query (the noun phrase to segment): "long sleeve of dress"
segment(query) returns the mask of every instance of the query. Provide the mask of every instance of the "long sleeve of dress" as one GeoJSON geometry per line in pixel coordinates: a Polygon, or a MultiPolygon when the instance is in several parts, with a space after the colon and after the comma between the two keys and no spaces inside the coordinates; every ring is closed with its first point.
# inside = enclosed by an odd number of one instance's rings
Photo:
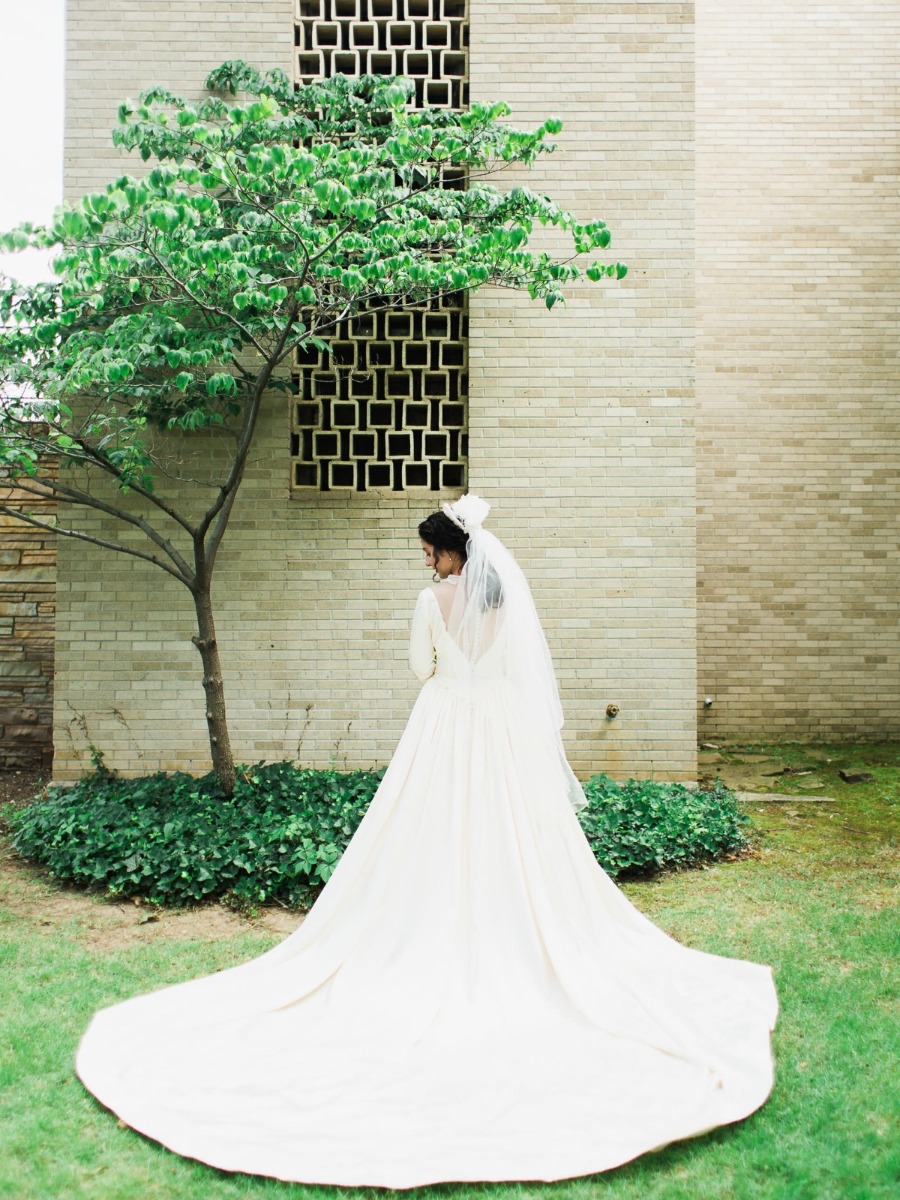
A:
{"type": "Polygon", "coordinates": [[[434,600],[429,594],[429,589],[425,589],[419,595],[413,617],[409,650],[409,658],[411,669],[422,683],[434,673],[436,659],[435,646],[432,628],[432,614],[436,606],[434,600]]]}

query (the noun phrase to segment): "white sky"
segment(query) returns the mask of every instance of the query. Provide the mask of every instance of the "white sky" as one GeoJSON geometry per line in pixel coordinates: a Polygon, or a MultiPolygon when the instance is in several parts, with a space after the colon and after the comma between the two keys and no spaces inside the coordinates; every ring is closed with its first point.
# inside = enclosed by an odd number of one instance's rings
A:
{"type": "MultiPolygon", "coordinates": [[[[45,223],[62,199],[64,46],[64,0],[0,0],[0,209],[0,231],[7,231],[25,219],[45,223]]],[[[0,254],[0,270],[25,283],[52,276],[45,257],[28,251],[12,255],[0,254]]]]}

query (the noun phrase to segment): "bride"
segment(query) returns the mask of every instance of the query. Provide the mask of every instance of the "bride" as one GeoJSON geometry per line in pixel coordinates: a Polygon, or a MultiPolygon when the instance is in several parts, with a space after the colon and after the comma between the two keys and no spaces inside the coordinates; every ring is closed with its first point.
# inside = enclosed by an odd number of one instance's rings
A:
{"type": "Polygon", "coordinates": [[[744,1118],[765,1102],[774,1081],[770,1039],[779,1008],[769,966],[689,950],[666,935],[631,905],[595,860],[575,814],[587,801],[562,752],[560,703],[550,656],[526,580],[509,551],[482,525],[490,506],[470,494],[424,521],[419,529],[427,563],[438,579],[418,596],[411,637],[411,666],[424,685],[380,788],[327,885],[299,928],[272,951],[235,968],[135,998],[97,1012],[77,1051],[77,1072],[89,1091],[130,1126],[177,1152],[220,1168],[307,1183],[405,1188],[450,1181],[556,1180],[604,1171],[664,1145],[744,1118]]]}

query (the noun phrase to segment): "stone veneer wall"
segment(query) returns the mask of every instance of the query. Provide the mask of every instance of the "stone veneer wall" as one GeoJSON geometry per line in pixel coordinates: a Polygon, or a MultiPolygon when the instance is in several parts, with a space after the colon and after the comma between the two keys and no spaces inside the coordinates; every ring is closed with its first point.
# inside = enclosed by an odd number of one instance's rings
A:
{"type": "MultiPolygon", "coordinates": [[[[567,121],[559,152],[538,166],[528,181],[586,216],[603,216],[615,233],[613,252],[632,266],[623,285],[581,289],[563,314],[495,292],[473,300],[470,323],[472,360],[470,486],[495,502],[497,532],[511,543],[532,579],[558,668],[567,716],[567,743],[575,768],[685,778],[695,774],[692,360],[692,7],[680,4],[476,3],[472,4],[471,69],[473,96],[509,98],[515,120],[527,125],[559,112],[567,121]],[[606,703],[621,705],[620,718],[607,722],[606,703]]],[[[444,497],[411,493],[288,499],[288,424],[283,400],[273,396],[217,568],[216,601],[236,754],[243,759],[298,757],[310,764],[365,767],[388,760],[417,691],[404,659],[415,592],[426,583],[414,525],[444,497]]],[[[66,594],[58,618],[57,776],[69,779],[86,765],[90,741],[122,772],[141,772],[158,766],[204,770],[208,760],[190,598],[175,582],[137,561],[60,540],[60,579],[66,594]]],[[[293,16],[288,0],[265,0],[231,9],[203,0],[176,6],[70,0],[66,190],[74,195],[135,164],[121,159],[105,139],[119,99],[154,81],[196,93],[207,68],[230,56],[290,67],[293,16]]],[[[184,450],[203,463],[215,444],[198,440],[184,450]]]]}
{"type": "MultiPolygon", "coordinates": [[[[54,626],[56,587],[56,535],[0,514],[0,769],[33,768],[50,769],[53,757],[52,710],[53,706],[54,626]]],[[[41,520],[54,516],[56,502],[28,496],[16,489],[2,488],[2,497],[14,504],[22,503],[41,520]]]]}
{"type": "Polygon", "coordinates": [[[759,740],[900,737],[900,568],[898,556],[900,389],[897,318],[900,307],[900,228],[897,76],[900,69],[900,7],[877,0],[838,6],[797,0],[703,0],[697,7],[697,332],[700,736],[759,740]],[[715,702],[705,715],[701,703],[708,694],[715,702]]]}

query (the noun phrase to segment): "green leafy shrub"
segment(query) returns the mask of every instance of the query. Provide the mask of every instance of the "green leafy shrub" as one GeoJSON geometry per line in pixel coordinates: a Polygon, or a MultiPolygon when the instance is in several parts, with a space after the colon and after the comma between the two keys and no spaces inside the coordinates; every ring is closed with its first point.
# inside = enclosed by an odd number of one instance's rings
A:
{"type": "Polygon", "coordinates": [[[179,772],[125,780],[104,769],[69,787],[54,787],[14,819],[14,842],[17,851],[47,867],[56,877],[118,896],[142,896],[156,903],[183,905],[228,895],[238,906],[276,900],[292,905],[308,905],[329,876],[365,812],[384,772],[348,772],[301,770],[286,762],[240,768],[234,794],[226,797],[215,774],[197,778],[179,772]]]}
{"type": "Polygon", "coordinates": [[[676,783],[629,780],[620,784],[601,773],[591,778],[584,786],[589,803],[579,814],[579,820],[597,859],[611,876],[649,871],[673,866],[694,864],[745,848],[748,841],[741,828],[750,818],[739,811],[734,795],[719,780],[710,791],[695,791],[676,783]]]}
{"type": "MultiPolygon", "coordinates": [[[[299,769],[288,763],[261,764],[240,769],[234,795],[227,798],[214,774],[198,778],[178,772],[124,780],[99,764],[97,771],[70,787],[54,787],[12,819],[15,849],[49,869],[58,878],[113,895],[143,897],[158,904],[181,905],[223,897],[239,908],[274,900],[301,906],[310,904],[331,873],[362,818],[384,773],[299,769]]],[[[712,792],[695,793],[677,784],[629,781],[620,785],[600,774],[584,785],[590,802],[579,818],[599,863],[611,874],[696,862],[745,845],[734,798],[719,783],[712,792]]]]}

